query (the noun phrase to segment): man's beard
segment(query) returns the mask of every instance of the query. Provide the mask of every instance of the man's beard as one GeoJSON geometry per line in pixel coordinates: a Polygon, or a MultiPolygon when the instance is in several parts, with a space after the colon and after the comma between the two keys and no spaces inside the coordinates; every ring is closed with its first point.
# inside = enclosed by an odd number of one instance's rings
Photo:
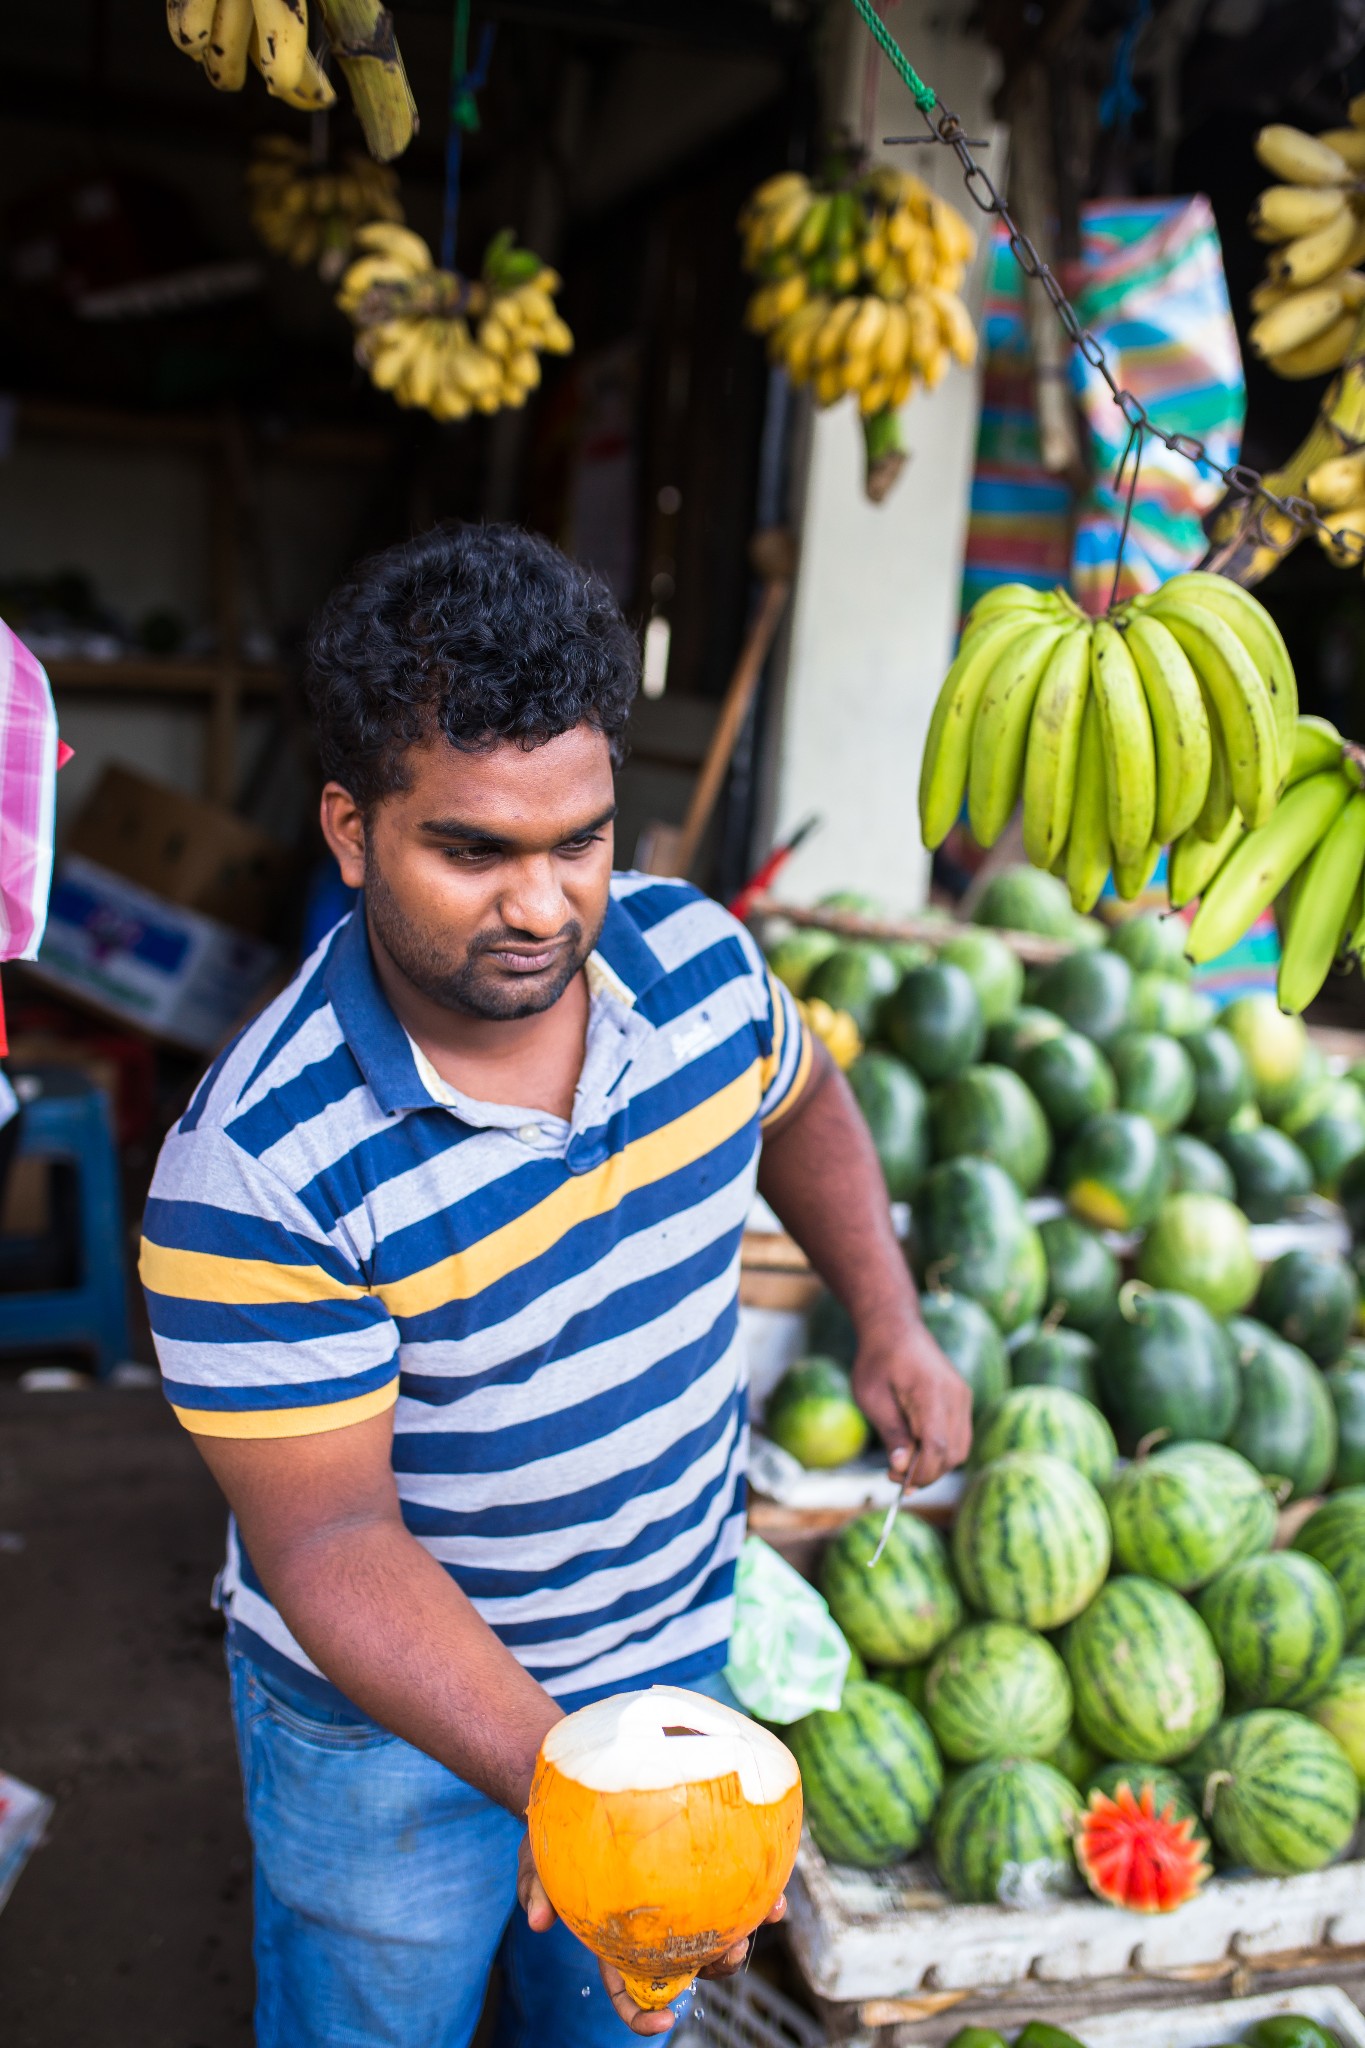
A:
{"type": "Polygon", "coordinates": [[[600,935],[600,926],[586,938],[578,921],[570,921],[555,937],[568,942],[561,961],[548,978],[503,975],[485,965],[485,955],[521,936],[507,929],[476,935],[458,964],[453,965],[437,951],[431,940],[406,917],[375,865],[366,861],[365,908],[376,935],[395,964],[417,990],[442,1008],[484,1020],[507,1021],[543,1012],[557,1002],[586,961],[600,935]]]}

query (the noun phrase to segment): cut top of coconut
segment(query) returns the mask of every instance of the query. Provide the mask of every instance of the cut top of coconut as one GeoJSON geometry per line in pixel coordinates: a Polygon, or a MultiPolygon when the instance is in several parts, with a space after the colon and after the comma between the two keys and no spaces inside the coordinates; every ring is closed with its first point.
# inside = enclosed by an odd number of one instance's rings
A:
{"type": "Polygon", "coordinates": [[[584,1708],[555,1723],[543,1740],[542,1755],[557,1771],[594,1791],[605,1794],[660,1790],[737,1775],[746,1801],[755,1805],[774,1804],[786,1796],[800,1778],[794,1756],[776,1736],[738,1712],[700,1694],[662,1684],[646,1690],[617,1695],[584,1708]]]}

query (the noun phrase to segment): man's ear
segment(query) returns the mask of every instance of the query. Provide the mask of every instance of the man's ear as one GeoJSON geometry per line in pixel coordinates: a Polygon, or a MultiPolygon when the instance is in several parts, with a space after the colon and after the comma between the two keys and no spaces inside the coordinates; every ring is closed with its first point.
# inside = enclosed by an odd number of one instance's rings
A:
{"type": "Polygon", "coordinates": [[[349,793],[337,782],[328,782],[321,793],[320,818],[322,832],[338,863],[343,880],[349,888],[363,888],[365,873],[365,847],[366,839],[364,815],[349,793]]]}

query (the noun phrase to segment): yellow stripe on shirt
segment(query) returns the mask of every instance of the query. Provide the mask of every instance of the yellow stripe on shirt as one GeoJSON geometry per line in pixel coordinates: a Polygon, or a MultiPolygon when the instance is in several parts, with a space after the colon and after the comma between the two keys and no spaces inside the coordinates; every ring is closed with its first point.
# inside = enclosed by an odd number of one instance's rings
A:
{"type": "Polygon", "coordinates": [[[338,1302],[362,1299],[368,1291],[364,1286],[337,1280],[316,1265],[288,1265],[163,1246],[143,1236],[138,1271],[145,1287],[155,1293],[185,1300],[236,1306],[338,1302]]]}
{"type": "Polygon", "coordinates": [[[286,1438],[329,1431],[364,1421],[393,1407],[398,1399],[398,1378],[379,1388],[347,1399],[297,1408],[210,1410],[173,1406],[177,1418],[192,1434],[239,1439],[286,1438]]]}

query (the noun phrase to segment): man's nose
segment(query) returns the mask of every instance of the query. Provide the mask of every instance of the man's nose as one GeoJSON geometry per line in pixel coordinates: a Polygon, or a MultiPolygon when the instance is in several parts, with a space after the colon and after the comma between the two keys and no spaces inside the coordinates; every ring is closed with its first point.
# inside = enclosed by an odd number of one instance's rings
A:
{"type": "Polygon", "coordinates": [[[536,855],[519,862],[500,906],[504,922],[513,929],[544,939],[557,935],[570,920],[570,913],[551,857],[536,855]]]}

